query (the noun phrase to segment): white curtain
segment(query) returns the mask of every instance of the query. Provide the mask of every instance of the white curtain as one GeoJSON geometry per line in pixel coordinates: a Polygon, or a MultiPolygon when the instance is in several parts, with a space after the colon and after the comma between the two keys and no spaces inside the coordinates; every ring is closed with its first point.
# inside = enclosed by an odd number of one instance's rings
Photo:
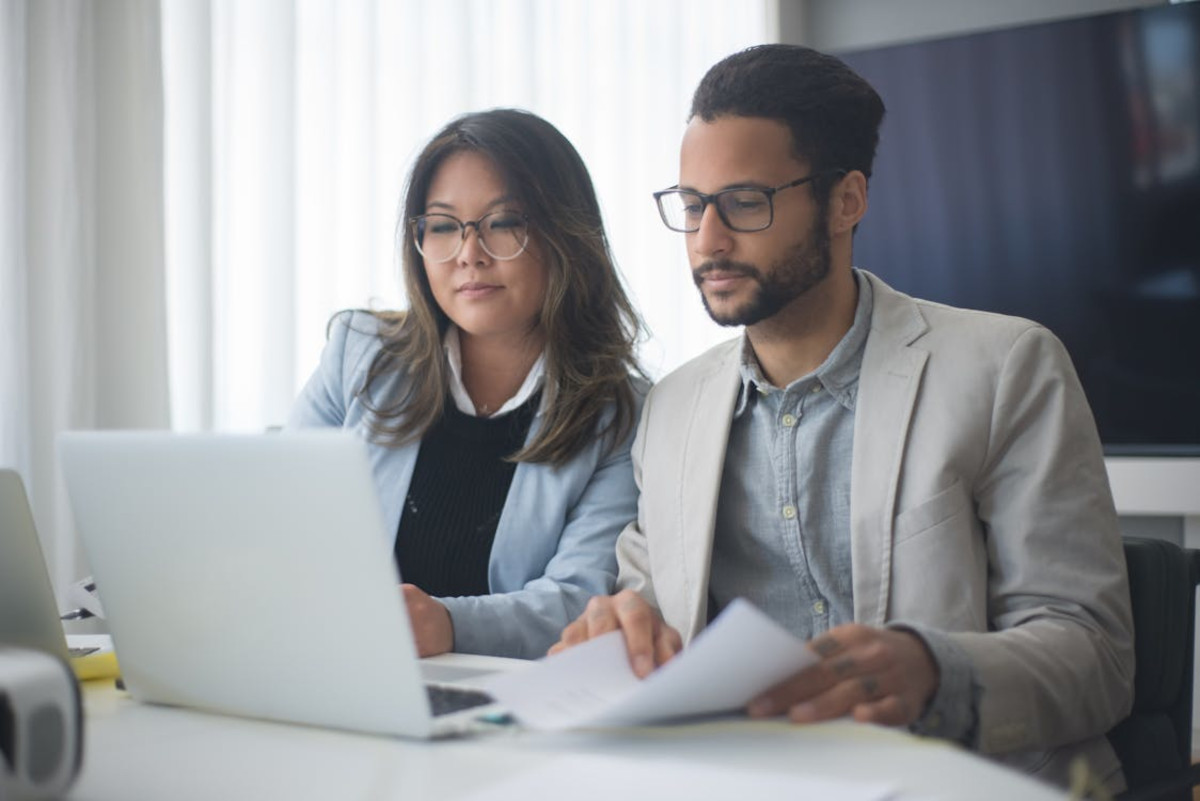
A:
{"type": "Polygon", "coordinates": [[[690,282],[681,237],[662,228],[649,193],[677,181],[678,146],[692,90],[705,69],[720,57],[750,44],[774,40],[777,11],[769,0],[370,0],[163,0],[167,175],[167,227],[173,423],[180,430],[257,430],[282,422],[296,391],[315,366],[329,316],[339,308],[403,305],[393,237],[406,170],[419,147],[448,120],[463,112],[497,106],[525,107],[551,120],[572,140],[592,170],[620,268],[654,335],[641,354],[655,376],[732,333],[709,322],[690,282]]]}
{"type": "Polygon", "coordinates": [[[106,0],[0,0],[0,466],[15,466],[25,478],[58,593],[88,571],[78,549],[55,454],[55,436],[66,429],[171,427],[176,430],[259,430],[282,421],[297,389],[315,366],[329,315],[344,307],[402,306],[393,237],[403,180],[413,155],[434,131],[459,113],[496,106],[526,107],[552,121],[573,141],[592,170],[619,264],[653,334],[642,355],[655,376],[728,335],[706,318],[690,283],[681,239],[660,225],[649,192],[676,183],[678,146],[691,92],[704,69],[728,52],[777,37],[775,0],[106,0]]]}
{"type": "Polygon", "coordinates": [[[107,427],[165,427],[169,424],[165,341],[162,176],[162,123],[159,10],[156,0],[97,3],[63,0],[0,0],[0,465],[17,468],[26,481],[51,574],[60,589],[87,570],[79,556],[54,452],[56,434],[65,429],[107,427]]]}

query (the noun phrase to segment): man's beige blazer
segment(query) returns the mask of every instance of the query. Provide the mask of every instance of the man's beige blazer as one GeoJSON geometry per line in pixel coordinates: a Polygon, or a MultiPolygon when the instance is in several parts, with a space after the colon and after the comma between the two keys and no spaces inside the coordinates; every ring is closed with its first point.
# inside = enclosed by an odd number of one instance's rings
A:
{"type": "MultiPolygon", "coordinates": [[[[904,296],[865,271],[858,272],[874,289],[874,312],[858,385],[853,453],[850,529],[855,621],[866,624],[918,623],[950,633],[972,661],[981,692],[977,748],[1061,784],[1066,782],[1068,759],[1083,752],[1099,776],[1119,783],[1118,761],[1102,735],[1131,710],[1134,657],[1128,587],[1118,527],[1095,423],[1065,349],[1048,330],[1027,320],[942,306],[904,296]]],[[[739,383],[739,339],[719,345],[670,374],[648,396],[633,449],[635,476],[641,490],[638,517],[618,540],[619,584],[641,593],[687,641],[705,625],[712,538],[725,452],[739,383]]]]}

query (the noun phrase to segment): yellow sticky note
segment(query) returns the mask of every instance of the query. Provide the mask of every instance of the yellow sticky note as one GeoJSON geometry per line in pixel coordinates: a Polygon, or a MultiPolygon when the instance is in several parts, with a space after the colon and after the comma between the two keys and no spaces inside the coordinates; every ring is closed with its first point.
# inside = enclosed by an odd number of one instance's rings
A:
{"type": "Polygon", "coordinates": [[[120,672],[115,652],[111,650],[72,658],[71,663],[75,674],[80,681],[105,678],[113,678],[118,676],[120,672]]]}

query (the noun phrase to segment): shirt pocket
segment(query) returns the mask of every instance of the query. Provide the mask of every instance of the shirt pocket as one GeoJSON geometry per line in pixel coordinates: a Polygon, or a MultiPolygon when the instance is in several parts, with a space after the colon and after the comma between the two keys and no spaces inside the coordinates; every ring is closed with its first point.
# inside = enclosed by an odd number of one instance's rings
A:
{"type": "Polygon", "coordinates": [[[932,531],[942,526],[952,524],[957,519],[971,511],[971,504],[960,478],[948,487],[920,504],[904,511],[895,520],[893,544],[898,545],[913,538],[932,531]]]}

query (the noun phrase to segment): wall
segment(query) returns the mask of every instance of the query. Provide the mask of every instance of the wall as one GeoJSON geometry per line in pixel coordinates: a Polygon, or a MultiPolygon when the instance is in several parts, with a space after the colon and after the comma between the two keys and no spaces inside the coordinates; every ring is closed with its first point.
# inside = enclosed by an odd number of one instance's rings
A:
{"type": "Polygon", "coordinates": [[[908,42],[916,40],[1131,8],[1166,4],[1160,0],[968,0],[788,0],[779,0],[780,41],[807,45],[822,50],[837,51],[908,42]]]}
{"type": "MultiPolygon", "coordinates": [[[[1132,8],[1166,4],[1159,0],[926,0],[779,0],[779,40],[834,52],[873,47],[1132,8]]],[[[1147,459],[1120,457],[1106,460],[1124,534],[1168,539],[1189,548],[1200,548],[1200,459],[1147,459]]],[[[1200,743],[1200,668],[1199,664],[1193,716],[1193,744],[1200,743]]]]}
{"type": "MultiPolygon", "coordinates": [[[[851,50],[1126,9],[1166,4],[1161,0],[919,0],[779,0],[779,29],[781,41],[804,44],[828,51],[851,50]]],[[[1126,534],[1158,537],[1200,548],[1200,459],[1139,459],[1122,457],[1109,460],[1109,470],[1126,534]]]]}

